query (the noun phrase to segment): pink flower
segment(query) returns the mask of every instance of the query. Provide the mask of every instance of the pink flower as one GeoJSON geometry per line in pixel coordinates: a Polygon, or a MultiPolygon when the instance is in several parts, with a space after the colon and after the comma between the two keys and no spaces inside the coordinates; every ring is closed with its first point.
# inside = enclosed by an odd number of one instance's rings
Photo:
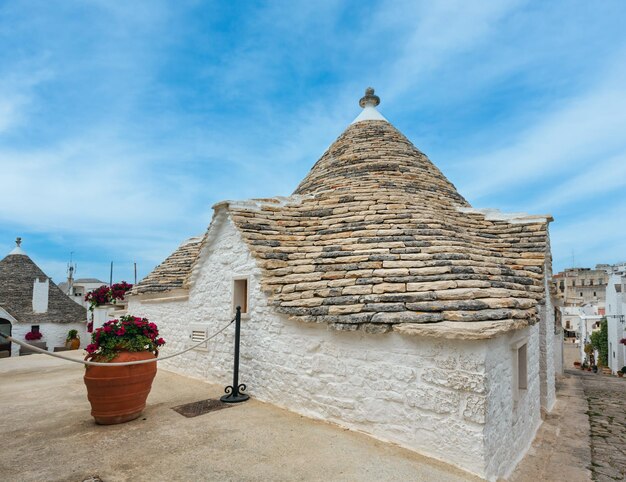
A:
{"type": "Polygon", "coordinates": [[[86,347],[86,351],[90,354],[92,354],[96,352],[98,348],[99,347],[95,344],[90,344],[86,347]]]}
{"type": "Polygon", "coordinates": [[[165,340],[162,338],[158,338],[160,339],[157,339],[155,343],[156,343],[157,346],[161,346],[165,344],[165,340]]]}

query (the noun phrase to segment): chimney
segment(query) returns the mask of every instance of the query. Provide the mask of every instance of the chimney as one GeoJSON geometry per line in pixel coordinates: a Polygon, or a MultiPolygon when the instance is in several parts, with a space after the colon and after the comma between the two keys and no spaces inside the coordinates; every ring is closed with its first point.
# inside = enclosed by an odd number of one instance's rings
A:
{"type": "Polygon", "coordinates": [[[33,292],[32,305],[33,313],[46,313],[48,310],[49,280],[47,277],[44,281],[40,281],[39,278],[34,279],[33,292]]]}

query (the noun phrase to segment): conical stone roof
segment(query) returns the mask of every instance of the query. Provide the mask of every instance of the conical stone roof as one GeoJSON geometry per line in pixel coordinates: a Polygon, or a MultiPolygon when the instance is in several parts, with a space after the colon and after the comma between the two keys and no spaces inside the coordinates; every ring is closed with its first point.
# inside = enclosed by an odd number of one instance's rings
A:
{"type": "Polygon", "coordinates": [[[424,334],[436,336],[438,332],[466,334],[477,328],[488,335],[536,323],[545,292],[543,281],[551,266],[547,226],[551,218],[544,216],[510,215],[473,209],[431,161],[375,110],[377,98],[371,89],[361,101],[364,111],[327,150],[290,197],[217,204],[216,215],[225,208],[263,270],[262,284],[277,311],[306,322],[327,323],[335,329],[376,332],[416,330],[424,334]]]}
{"type": "Polygon", "coordinates": [[[375,193],[380,190],[399,195],[418,196],[423,203],[434,202],[438,204],[470,206],[434,164],[391,124],[383,120],[366,120],[354,123],[331,145],[294,192],[294,194],[317,194],[332,190],[338,195],[345,191],[375,193]]]}
{"type": "Polygon", "coordinates": [[[53,281],[25,254],[22,250],[12,252],[0,261],[0,307],[5,310],[19,322],[29,324],[52,323],[63,323],[86,322],[87,318],[86,309],[76,303],[63,293],[53,281]],[[42,282],[49,279],[48,310],[44,313],[34,313],[32,308],[33,286],[36,279],[42,282]]]}

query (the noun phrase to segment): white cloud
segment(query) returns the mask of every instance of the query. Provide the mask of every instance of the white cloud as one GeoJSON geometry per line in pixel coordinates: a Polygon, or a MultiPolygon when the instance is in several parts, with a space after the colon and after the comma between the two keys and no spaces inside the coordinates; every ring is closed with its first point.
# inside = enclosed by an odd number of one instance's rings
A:
{"type": "Polygon", "coordinates": [[[626,224],[625,220],[626,206],[626,197],[622,197],[614,203],[607,205],[605,209],[597,210],[590,214],[584,215],[578,214],[575,219],[564,222],[557,220],[551,227],[551,242],[555,268],[557,270],[572,266],[575,259],[575,265],[591,267],[599,263],[617,263],[626,260],[626,224]]]}
{"type": "Polygon", "coordinates": [[[617,189],[626,187],[626,151],[610,158],[593,161],[587,168],[581,169],[580,174],[575,174],[562,182],[557,182],[537,196],[536,201],[528,207],[529,212],[543,212],[552,211],[565,205],[582,205],[597,197],[608,199],[608,195],[617,189]]]}
{"type": "Polygon", "coordinates": [[[427,80],[442,75],[442,71],[461,54],[486,46],[487,42],[499,28],[501,20],[516,10],[523,2],[519,0],[491,1],[471,3],[461,0],[446,0],[434,2],[420,2],[416,4],[412,2],[404,6],[404,15],[397,15],[398,11],[386,3],[379,13],[380,28],[391,30],[400,29],[405,37],[404,41],[399,43],[402,47],[393,59],[386,75],[385,97],[391,102],[417,97],[428,96],[428,92],[408,93],[427,80]]]}
{"type": "MultiPolygon", "coordinates": [[[[626,151],[626,139],[623,134],[626,130],[626,93],[621,84],[626,73],[622,66],[609,65],[615,70],[604,76],[598,75],[599,80],[593,88],[567,101],[555,111],[537,112],[536,123],[521,133],[513,144],[468,160],[464,163],[465,167],[474,166],[476,174],[488,172],[488,176],[471,176],[459,184],[469,198],[480,199],[510,190],[522,188],[537,180],[544,180],[550,176],[558,182],[558,177],[574,175],[587,166],[592,158],[597,164],[599,158],[605,157],[612,159],[616,151],[626,151]]],[[[621,59],[626,60],[626,55],[622,52],[621,59]]],[[[618,59],[612,59],[618,65],[618,59]]],[[[603,167],[595,165],[598,170],[603,167]]]]}
{"type": "Polygon", "coordinates": [[[51,72],[44,69],[38,68],[39,60],[32,62],[21,62],[9,69],[0,70],[0,140],[2,135],[7,133],[12,129],[24,124],[28,119],[29,112],[34,96],[34,91],[38,85],[51,78],[51,72]]]}

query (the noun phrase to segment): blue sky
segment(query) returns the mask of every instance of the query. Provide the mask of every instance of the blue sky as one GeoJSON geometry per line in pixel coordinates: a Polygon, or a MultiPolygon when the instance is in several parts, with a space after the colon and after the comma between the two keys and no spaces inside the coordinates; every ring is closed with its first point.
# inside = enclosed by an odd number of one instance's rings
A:
{"type": "Polygon", "coordinates": [[[443,171],[473,206],[554,215],[551,236],[555,271],[573,265],[626,261],[626,7],[622,1],[406,1],[158,2],[116,2],[98,0],[75,2],[0,2],[0,255],[9,252],[17,235],[24,238],[23,248],[56,281],[62,281],[71,252],[78,265],[77,276],[107,279],[110,260],[115,264],[114,279],[132,281],[132,262],[137,262],[140,279],[188,237],[203,233],[211,220],[211,206],[220,200],[289,195],[323,152],[359,113],[358,100],[367,86],[373,86],[382,100],[379,110],[443,171]]]}

